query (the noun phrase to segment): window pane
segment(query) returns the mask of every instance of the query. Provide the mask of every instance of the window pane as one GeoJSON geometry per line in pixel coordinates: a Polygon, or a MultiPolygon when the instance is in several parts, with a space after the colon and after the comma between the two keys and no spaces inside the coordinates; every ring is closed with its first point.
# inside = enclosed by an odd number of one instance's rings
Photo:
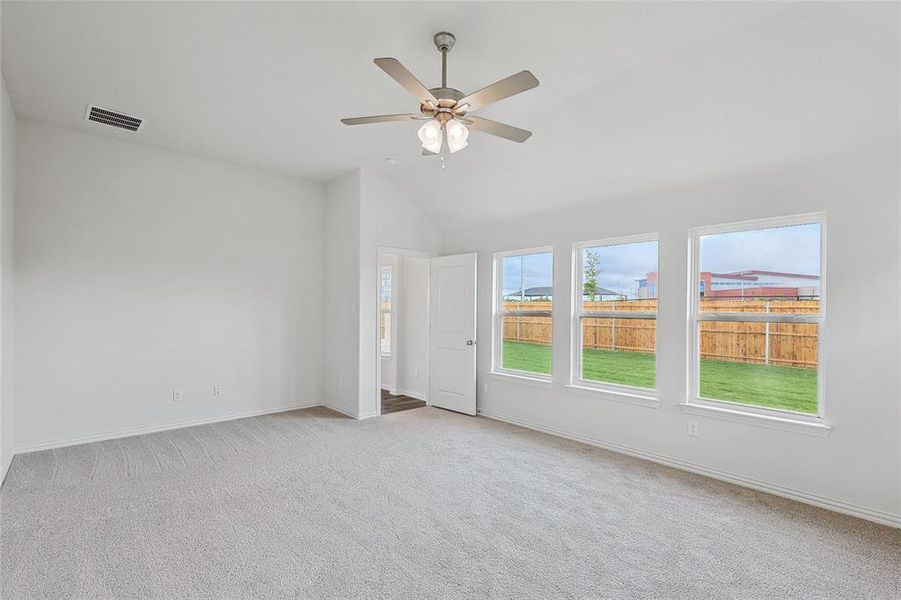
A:
{"type": "Polygon", "coordinates": [[[701,312],[802,313],[819,313],[821,225],[817,223],[707,235],[700,238],[699,294],[701,312]]]}
{"type": "Polygon", "coordinates": [[[553,297],[553,254],[549,252],[534,254],[503,257],[502,269],[503,275],[503,293],[505,301],[530,302],[536,301],[551,302],[553,297]]]}
{"type": "Polygon", "coordinates": [[[700,325],[700,395],[704,398],[729,401],[769,408],[815,414],[817,409],[818,324],[703,321],[700,325]]]}
{"type": "Polygon", "coordinates": [[[380,301],[380,321],[379,325],[380,335],[380,351],[384,354],[389,354],[391,350],[391,326],[392,280],[393,270],[391,265],[386,265],[381,268],[380,301]]]}
{"type": "Polygon", "coordinates": [[[582,282],[583,292],[582,296],[583,310],[638,310],[655,312],[657,304],[658,264],[658,241],[601,246],[582,249],[582,282]]]}
{"type": "Polygon", "coordinates": [[[655,389],[656,377],[655,351],[656,343],[656,319],[582,318],[582,380],[618,384],[650,389],[655,389]]]}
{"type": "Polygon", "coordinates": [[[545,375],[551,375],[552,319],[550,315],[553,305],[553,254],[549,252],[503,257],[501,266],[503,279],[502,288],[503,336],[501,350],[501,368],[545,375]],[[537,313],[533,315],[511,315],[510,313],[537,313]]]}
{"type": "Polygon", "coordinates": [[[390,309],[392,292],[391,294],[392,286],[392,266],[383,266],[381,270],[381,278],[380,297],[382,306],[390,309]]]}
{"type": "Polygon", "coordinates": [[[382,310],[380,313],[380,346],[382,354],[390,354],[391,349],[390,345],[391,337],[391,312],[382,310]]]}
{"type": "Polygon", "coordinates": [[[552,363],[552,321],[550,317],[544,316],[504,316],[503,321],[504,335],[503,339],[502,368],[508,369],[550,375],[552,363]]]}
{"type": "MultiPolygon", "coordinates": [[[[658,241],[642,242],[591,247],[582,249],[581,309],[583,313],[592,311],[657,312],[658,282],[658,241]]],[[[592,318],[584,317],[581,322],[582,352],[581,376],[583,380],[654,389],[656,385],[656,321],[652,319],[592,318]]]]}

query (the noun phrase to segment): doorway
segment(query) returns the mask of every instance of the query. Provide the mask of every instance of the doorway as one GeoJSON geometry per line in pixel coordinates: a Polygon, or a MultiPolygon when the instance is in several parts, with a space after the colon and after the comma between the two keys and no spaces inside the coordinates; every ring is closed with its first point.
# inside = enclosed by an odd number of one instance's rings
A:
{"type": "Polygon", "coordinates": [[[392,248],[380,248],[378,270],[378,356],[377,360],[378,414],[390,414],[428,406],[429,378],[429,280],[430,266],[429,255],[422,252],[392,248]]]}

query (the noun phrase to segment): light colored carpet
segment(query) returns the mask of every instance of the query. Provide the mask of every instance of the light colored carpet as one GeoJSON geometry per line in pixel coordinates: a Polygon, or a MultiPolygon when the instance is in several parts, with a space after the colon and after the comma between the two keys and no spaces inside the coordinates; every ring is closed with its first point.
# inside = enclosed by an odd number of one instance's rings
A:
{"type": "Polygon", "coordinates": [[[323,409],[312,409],[17,456],[1,493],[2,598],[332,598],[336,597],[467,598],[897,598],[901,585],[901,532],[700,477],[489,420],[424,408],[357,422],[323,409]]]}

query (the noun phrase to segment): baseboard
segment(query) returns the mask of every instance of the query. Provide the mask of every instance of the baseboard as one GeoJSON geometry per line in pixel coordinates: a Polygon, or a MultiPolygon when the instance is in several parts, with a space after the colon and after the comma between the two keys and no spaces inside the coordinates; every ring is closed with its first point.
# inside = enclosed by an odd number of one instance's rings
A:
{"type": "Polygon", "coordinates": [[[9,471],[15,453],[13,453],[8,460],[3,460],[2,464],[0,464],[0,486],[1,488],[9,471]]]}
{"type": "Polygon", "coordinates": [[[336,412],[356,420],[359,418],[357,412],[352,412],[336,406],[331,405],[325,402],[322,406],[336,412]]]}
{"type": "Polygon", "coordinates": [[[890,513],[816,495],[791,488],[762,481],[694,463],[624,445],[608,442],[600,439],[547,426],[520,418],[479,409],[479,415],[570,440],[587,444],[681,470],[686,471],[815,506],[897,528],[901,528],[901,515],[890,513]]]}
{"type": "Polygon", "coordinates": [[[352,418],[356,420],[361,420],[373,417],[378,416],[378,412],[370,412],[366,413],[352,412],[345,409],[330,405],[331,404],[324,403],[323,406],[348,417],[352,418]]]}
{"type": "Polygon", "coordinates": [[[60,448],[77,445],[177,429],[232,420],[309,408],[323,405],[321,400],[309,403],[301,403],[215,416],[187,420],[160,425],[149,426],[129,429],[47,441],[16,448],[14,454],[20,454],[44,450],[60,448]]]}

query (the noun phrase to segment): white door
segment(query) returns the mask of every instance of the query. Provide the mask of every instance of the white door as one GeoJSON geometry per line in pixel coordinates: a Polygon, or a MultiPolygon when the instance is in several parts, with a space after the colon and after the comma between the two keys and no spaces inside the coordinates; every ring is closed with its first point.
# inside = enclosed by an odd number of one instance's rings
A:
{"type": "Polygon", "coordinates": [[[431,258],[430,307],[430,371],[429,400],[431,405],[471,415],[476,415],[476,271],[477,255],[468,254],[431,258]]]}

